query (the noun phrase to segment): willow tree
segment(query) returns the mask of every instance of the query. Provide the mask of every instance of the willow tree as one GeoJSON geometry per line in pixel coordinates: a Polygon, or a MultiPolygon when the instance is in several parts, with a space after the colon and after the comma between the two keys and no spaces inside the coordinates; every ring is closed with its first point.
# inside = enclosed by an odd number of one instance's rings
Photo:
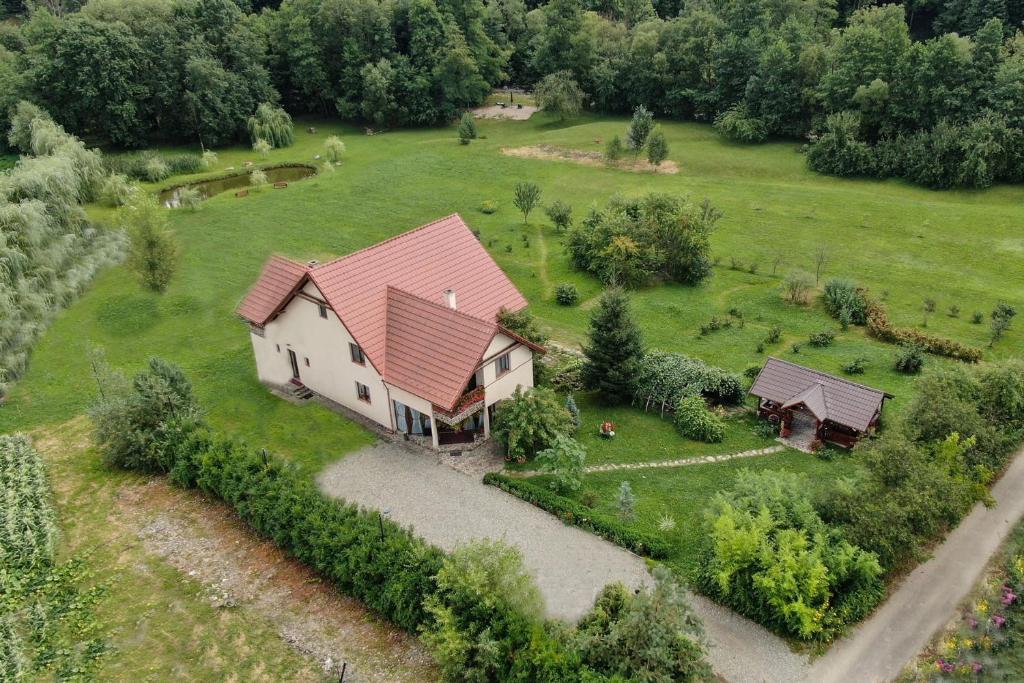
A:
{"type": "Polygon", "coordinates": [[[270,143],[274,148],[289,147],[294,141],[294,130],[291,117],[283,108],[274,106],[268,103],[263,103],[258,106],[255,114],[248,119],[248,131],[254,144],[259,140],[264,140],[270,143]]]}

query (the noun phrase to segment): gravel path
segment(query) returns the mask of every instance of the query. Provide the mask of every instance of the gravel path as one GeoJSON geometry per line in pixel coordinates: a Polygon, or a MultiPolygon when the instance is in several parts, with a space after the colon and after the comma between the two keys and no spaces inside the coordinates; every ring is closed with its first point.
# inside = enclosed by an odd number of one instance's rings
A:
{"type": "MultiPolygon", "coordinates": [[[[475,538],[501,538],[523,551],[525,563],[537,580],[550,616],[574,621],[590,608],[598,591],[609,582],[620,581],[632,587],[651,583],[644,560],[587,532],[565,525],[553,516],[495,488],[482,485],[478,477],[470,476],[438,462],[437,457],[403,448],[400,444],[382,443],[351,454],[327,467],[317,479],[323,492],[375,509],[389,509],[392,521],[412,526],[421,537],[447,550],[475,538]]],[[[806,673],[806,657],[792,653],[784,642],[756,624],[700,596],[690,596],[693,606],[704,622],[712,644],[710,660],[716,671],[731,683],[799,681],[806,673]]]]}
{"type": "Polygon", "coordinates": [[[1004,475],[991,490],[997,505],[991,508],[978,504],[973,510],[936,550],[932,559],[917,567],[879,609],[867,620],[831,648],[812,668],[807,680],[822,683],[853,681],[873,682],[890,680],[896,677],[907,663],[921,651],[936,632],[949,622],[958,606],[974,586],[991,557],[1024,513],[1024,449],[1017,455],[1004,475]]]}
{"type": "Polygon", "coordinates": [[[584,472],[589,473],[621,470],[626,469],[640,469],[676,467],[727,461],[733,459],[753,457],[777,453],[786,450],[785,446],[780,445],[740,452],[708,456],[702,456],[673,460],[664,460],[633,463],[613,463],[588,467],[584,468],[584,472]]]}

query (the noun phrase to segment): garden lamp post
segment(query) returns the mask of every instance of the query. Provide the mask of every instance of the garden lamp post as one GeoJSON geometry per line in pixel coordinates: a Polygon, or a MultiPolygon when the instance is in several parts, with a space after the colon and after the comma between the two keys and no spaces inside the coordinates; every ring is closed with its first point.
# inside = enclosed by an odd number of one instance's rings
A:
{"type": "Polygon", "coordinates": [[[384,534],[384,530],[383,519],[390,516],[390,510],[391,509],[387,508],[379,512],[378,516],[380,533],[380,539],[383,544],[385,538],[384,534]]]}

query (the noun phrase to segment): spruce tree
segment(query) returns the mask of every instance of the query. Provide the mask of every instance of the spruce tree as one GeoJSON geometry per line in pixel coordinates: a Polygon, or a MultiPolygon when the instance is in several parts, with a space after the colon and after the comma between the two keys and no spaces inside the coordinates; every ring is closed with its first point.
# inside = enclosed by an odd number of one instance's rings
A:
{"type": "Polygon", "coordinates": [[[640,361],[644,352],[641,332],[630,315],[628,299],[621,289],[615,288],[607,291],[602,297],[598,307],[590,320],[589,342],[584,350],[586,358],[583,368],[583,379],[587,388],[597,390],[602,401],[611,404],[626,402],[631,398],[633,380],[637,375],[640,361]]]}

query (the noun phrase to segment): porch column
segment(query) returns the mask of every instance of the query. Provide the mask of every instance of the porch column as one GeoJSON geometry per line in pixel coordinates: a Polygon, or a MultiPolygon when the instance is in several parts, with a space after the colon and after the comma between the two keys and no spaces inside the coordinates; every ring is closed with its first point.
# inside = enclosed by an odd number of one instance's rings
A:
{"type": "Polygon", "coordinates": [[[437,424],[432,411],[430,417],[431,427],[431,431],[432,445],[435,450],[439,448],[439,440],[437,424]]]}
{"type": "Polygon", "coordinates": [[[485,439],[490,437],[489,406],[485,403],[483,410],[483,417],[484,435],[485,439]]]}

